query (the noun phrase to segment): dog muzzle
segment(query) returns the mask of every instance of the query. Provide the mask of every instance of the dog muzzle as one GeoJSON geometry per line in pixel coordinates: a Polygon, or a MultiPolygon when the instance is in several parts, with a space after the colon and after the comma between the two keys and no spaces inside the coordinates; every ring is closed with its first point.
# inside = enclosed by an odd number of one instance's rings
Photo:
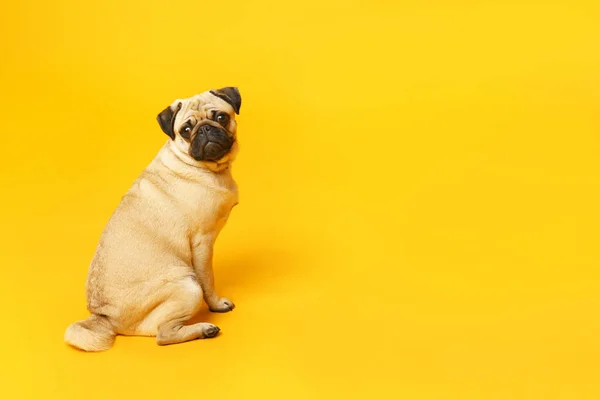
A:
{"type": "Polygon", "coordinates": [[[204,124],[198,128],[198,130],[192,141],[190,148],[190,154],[196,161],[217,161],[222,158],[231,150],[234,140],[223,128],[216,127],[210,124],[204,124]]]}

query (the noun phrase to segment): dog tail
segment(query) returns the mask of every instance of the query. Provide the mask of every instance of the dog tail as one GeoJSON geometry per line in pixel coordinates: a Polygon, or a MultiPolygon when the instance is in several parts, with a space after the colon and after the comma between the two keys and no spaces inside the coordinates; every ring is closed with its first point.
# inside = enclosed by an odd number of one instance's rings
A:
{"type": "Polygon", "coordinates": [[[65,342],[75,347],[85,351],[102,351],[110,349],[114,342],[116,335],[110,322],[106,316],[93,314],[85,320],[73,323],[66,330],[64,337],[65,342]]]}

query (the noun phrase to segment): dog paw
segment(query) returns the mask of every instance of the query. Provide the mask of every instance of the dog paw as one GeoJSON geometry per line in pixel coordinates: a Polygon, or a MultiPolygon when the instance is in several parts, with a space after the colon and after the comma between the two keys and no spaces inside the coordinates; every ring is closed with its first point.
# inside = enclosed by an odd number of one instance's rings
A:
{"type": "Polygon", "coordinates": [[[212,338],[216,336],[219,332],[220,328],[214,325],[206,323],[206,327],[204,327],[202,331],[204,339],[205,338],[212,338]]]}
{"type": "Polygon", "coordinates": [[[228,312],[234,309],[235,308],[235,304],[230,300],[226,298],[221,298],[216,304],[209,307],[210,311],[213,312],[218,312],[223,313],[228,312]]]}

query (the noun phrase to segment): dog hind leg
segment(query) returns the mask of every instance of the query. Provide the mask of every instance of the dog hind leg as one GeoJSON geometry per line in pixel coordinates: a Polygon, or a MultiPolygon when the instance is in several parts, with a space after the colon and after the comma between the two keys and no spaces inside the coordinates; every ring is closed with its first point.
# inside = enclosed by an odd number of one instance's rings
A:
{"type": "Polygon", "coordinates": [[[162,345],[168,345],[198,339],[211,338],[217,335],[220,329],[215,325],[208,323],[198,323],[189,325],[184,324],[195,315],[200,308],[203,298],[202,290],[195,277],[190,276],[179,281],[164,302],[157,307],[143,324],[145,333],[155,334],[157,344],[162,345]]]}

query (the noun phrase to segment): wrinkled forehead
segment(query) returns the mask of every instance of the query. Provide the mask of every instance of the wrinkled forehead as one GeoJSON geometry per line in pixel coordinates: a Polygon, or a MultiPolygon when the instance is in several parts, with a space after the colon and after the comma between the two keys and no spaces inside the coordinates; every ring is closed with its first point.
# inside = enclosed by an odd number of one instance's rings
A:
{"type": "Polygon", "coordinates": [[[207,115],[212,110],[216,110],[223,111],[233,116],[234,109],[228,103],[216,96],[215,96],[209,92],[205,92],[184,100],[180,113],[183,117],[187,117],[193,114],[196,115],[207,115]]]}

